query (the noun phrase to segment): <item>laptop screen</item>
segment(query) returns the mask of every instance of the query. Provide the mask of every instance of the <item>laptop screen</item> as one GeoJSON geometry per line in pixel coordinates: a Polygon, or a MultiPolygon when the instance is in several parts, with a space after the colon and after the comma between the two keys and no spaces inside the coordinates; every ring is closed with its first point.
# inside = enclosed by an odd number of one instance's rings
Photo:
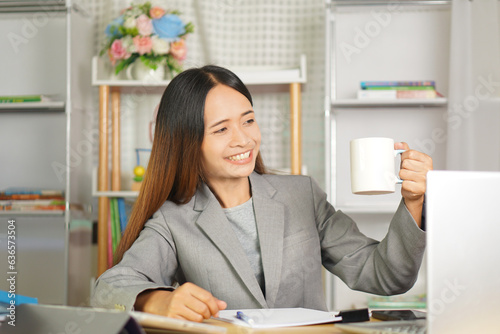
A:
{"type": "Polygon", "coordinates": [[[500,172],[430,171],[427,177],[426,211],[427,227],[427,280],[428,334],[459,333],[500,333],[500,172]]]}

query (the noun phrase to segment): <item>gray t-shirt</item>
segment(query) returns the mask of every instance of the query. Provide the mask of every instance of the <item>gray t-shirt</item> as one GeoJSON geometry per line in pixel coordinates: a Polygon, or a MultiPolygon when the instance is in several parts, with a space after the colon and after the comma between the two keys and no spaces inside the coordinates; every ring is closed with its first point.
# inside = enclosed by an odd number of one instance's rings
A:
{"type": "Polygon", "coordinates": [[[257,280],[263,292],[265,288],[260,246],[254,211],[252,197],[248,201],[235,207],[223,209],[230,223],[247,256],[251,266],[255,273],[257,280]]]}

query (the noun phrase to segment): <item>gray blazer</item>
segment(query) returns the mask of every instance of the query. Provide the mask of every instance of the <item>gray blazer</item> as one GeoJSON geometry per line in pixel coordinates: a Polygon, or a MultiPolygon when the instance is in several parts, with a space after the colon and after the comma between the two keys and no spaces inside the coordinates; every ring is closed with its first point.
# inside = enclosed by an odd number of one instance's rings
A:
{"type": "Polygon", "coordinates": [[[326,195],[309,176],[296,176],[260,175],[253,172],[250,179],[265,281],[265,294],[261,289],[244,251],[232,229],[218,201],[206,185],[201,186],[189,203],[179,206],[167,200],[146,224],[135,243],[125,254],[121,262],[107,271],[97,280],[91,302],[93,306],[131,310],[138,294],[144,290],[157,288],[174,289],[176,284],[191,282],[209,291],[216,297],[228,303],[228,309],[302,307],[326,310],[322,279],[322,266],[339,277],[352,289],[383,295],[403,293],[414,285],[425,248],[425,233],[419,229],[402,201],[393,218],[387,235],[380,243],[361,234],[354,221],[327,202],[326,195]]]}

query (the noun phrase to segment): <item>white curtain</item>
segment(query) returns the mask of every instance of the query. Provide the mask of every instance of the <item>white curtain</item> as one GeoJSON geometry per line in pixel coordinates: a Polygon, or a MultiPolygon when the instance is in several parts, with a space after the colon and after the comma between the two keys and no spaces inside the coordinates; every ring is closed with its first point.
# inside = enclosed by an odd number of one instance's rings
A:
{"type": "Polygon", "coordinates": [[[454,170],[500,170],[500,43],[499,10],[498,0],[453,0],[452,9],[449,96],[447,119],[448,130],[447,169],[454,170]]]}

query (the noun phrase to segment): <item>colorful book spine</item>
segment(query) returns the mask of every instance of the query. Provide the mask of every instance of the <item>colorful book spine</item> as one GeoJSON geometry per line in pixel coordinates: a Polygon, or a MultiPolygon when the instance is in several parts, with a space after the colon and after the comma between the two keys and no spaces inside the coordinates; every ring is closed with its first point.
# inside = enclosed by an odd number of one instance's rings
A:
{"type": "Polygon", "coordinates": [[[124,232],[127,224],[128,219],[126,213],[125,205],[125,201],[124,198],[118,198],[117,200],[118,204],[118,208],[120,224],[121,234],[123,235],[124,232]]]}
{"type": "Polygon", "coordinates": [[[107,225],[108,233],[107,237],[108,241],[107,247],[108,246],[107,258],[108,268],[111,268],[113,265],[113,249],[112,244],[113,246],[112,237],[112,229],[111,214],[111,210],[112,209],[108,210],[108,223],[107,225]]]}
{"type": "Polygon", "coordinates": [[[7,211],[24,211],[22,212],[31,211],[64,211],[66,207],[66,204],[64,200],[0,200],[0,210],[7,211]]]}
{"type": "Polygon", "coordinates": [[[119,210],[118,199],[116,198],[115,197],[113,202],[115,215],[114,223],[116,235],[115,236],[115,244],[113,252],[115,252],[117,247],[121,240],[121,236],[120,217],[119,210]]]}
{"type": "Polygon", "coordinates": [[[434,90],[404,90],[400,91],[397,91],[397,98],[400,99],[433,99],[437,97],[437,92],[434,90]]]}
{"type": "Polygon", "coordinates": [[[32,189],[30,188],[14,188],[12,187],[0,192],[0,210],[5,211],[21,211],[25,212],[30,211],[41,211],[39,210],[48,211],[50,210],[55,211],[63,211],[66,209],[66,205],[63,191],[59,190],[32,189]]]}
{"type": "Polygon", "coordinates": [[[361,88],[357,94],[358,99],[362,100],[375,99],[432,99],[441,96],[436,90],[435,85],[435,81],[430,80],[428,81],[362,81],[360,84],[361,88]]]}
{"type": "Polygon", "coordinates": [[[428,86],[435,87],[435,81],[430,80],[428,81],[362,81],[361,84],[361,89],[365,89],[368,87],[377,87],[384,86],[388,87],[409,86],[428,86]]]}
{"type": "Polygon", "coordinates": [[[29,195],[34,194],[32,195],[51,196],[63,196],[64,192],[61,190],[53,190],[41,189],[19,188],[6,188],[2,193],[2,194],[7,195],[21,195],[19,194],[29,195]]]}
{"type": "Polygon", "coordinates": [[[0,103],[11,103],[30,102],[41,102],[43,99],[42,95],[22,95],[18,96],[0,96],[0,103]]]}
{"type": "Polygon", "coordinates": [[[358,90],[357,98],[361,100],[376,99],[429,99],[436,98],[438,95],[435,90],[358,90]]]}
{"type": "Polygon", "coordinates": [[[368,90],[435,90],[435,86],[367,86],[361,89],[368,90]]]}
{"type": "Polygon", "coordinates": [[[109,201],[110,214],[110,218],[112,241],[112,249],[113,255],[115,251],[117,246],[117,236],[118,232],[116,229],[116,207],[115,209],[116,198],[110,198],[109,201]]]}

